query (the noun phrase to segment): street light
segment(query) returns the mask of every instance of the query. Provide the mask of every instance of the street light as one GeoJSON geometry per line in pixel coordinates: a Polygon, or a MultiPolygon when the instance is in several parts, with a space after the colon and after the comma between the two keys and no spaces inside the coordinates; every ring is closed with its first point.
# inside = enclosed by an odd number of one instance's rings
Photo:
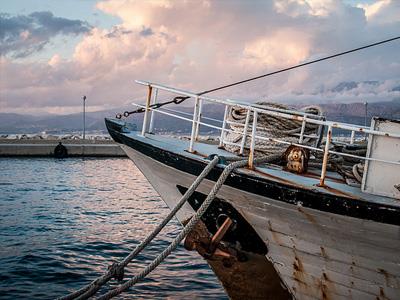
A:
{"type": "MultiPolygon", "coordinates": [[[[368,102],[366,101],[364,102],[365,108],[365,114],[364,123],[365,127],[367,127],[368,121],[368,102]]],[[[365,134],[365,142],[367,139],[367,134],[365,134]]]]}
{"type": "Polygon", "coordinates": [[[85,134],[86,128],[85,111],[86,97],[84,94],[83,99],[83,140],[85,140],[85,134]]]}

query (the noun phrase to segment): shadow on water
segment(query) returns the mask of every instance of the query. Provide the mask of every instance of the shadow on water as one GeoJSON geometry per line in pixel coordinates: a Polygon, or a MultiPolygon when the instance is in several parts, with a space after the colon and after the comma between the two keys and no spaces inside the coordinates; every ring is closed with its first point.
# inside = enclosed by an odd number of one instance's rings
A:
{"type": "MultiPolygon", "coordinates": [[[[78,159],[58,160],[44,158],[40,159],[0,159],[0,299],[26,298],[33,299],[53,299],[74,290],[91,281],[104,271],[111,262],[122,258],[149,233],[168,214],[168,209],[133,163],[126,159],[78,159]]],[[[228,299],[217,279],[204,261],[196,254],[180,247],[146,279],[120,298],[161,299],[203,298],[228,299]]],[[[127,269],[126,278],[134,275],[164,249],[180,229],[175,219],[150,246],[127,269]]],[[[117,284],[113,282],[102,291],[117,284]]]]}

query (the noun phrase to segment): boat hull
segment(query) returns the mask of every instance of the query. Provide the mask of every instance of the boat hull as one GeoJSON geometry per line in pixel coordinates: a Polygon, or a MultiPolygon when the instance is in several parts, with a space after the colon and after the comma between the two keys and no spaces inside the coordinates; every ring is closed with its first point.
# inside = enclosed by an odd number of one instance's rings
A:
{"type": "MultiPolygon", "coordinates": [[[[208,259],[209,263],[223,284],[230,297],[237,299],[283,299],[292,297],[298,299],[400,299],[400,227],[396,218],[398,214],[385,207],[381,212],[392,214],[388,222],[375,221],[385,219],[361,212],[357,218],[357,211],[352,208],[342,214],[325,211],[303,206],[301,201],[284,201],[287,199],[269,197],[257,190],[250,192],[228,183],[222,187],[217,196],[219,201],[229,204],[251,227],[249,234],[241,231],[243,245],[254,230],[257,237],[253,239],[257,247],[249,245],[245,252],[249,261],[228,266],[218,259],[208,259]],[[261,267],[261,271],[251,268],[252,264],[261,267]],[[263,245],[257,244],[259,238],[263,245]]],[[[135,147],[136,140],[110,129],[110,134],[120,143],[127,154],[147,178],[169,207],[174,207],[184,191],[192,184],[196,177],[191,170],[190,162],[185,162],[187,172],[162,161],[167,159],[174,160],[171,153],[162,158],[149,155],[139,147],[135,147]]],[[[195,199],[190,199],[177,215],[178,220],[184,225],[204,199],[214,184],[215,178],[208,177],[197,189],[195,199]]],[[[285,193],[295,199],[298,190],[288,186],[285,193]]],[[[203,220],[208,229],[213,220],[209,218],[203,220]]],[[[155,145],[146,145],[147,150],[155,145]]],[[[221,208],[221,213],[229,213],[221,208]]],[[[193,162],[193,169],[197,167],[193,162]]],[[[329,208],[326,210],[337,211],[329,208]]]]}
{"type": "MultiPolygon", "coordinates": [[[[248,193],[225,185],[218,193],[218,197],[231,204],[252,226],[264,242],[268,249],[267,256],[291,293],[297,299],[345,299],[375,299],[385,297],[389,299],[398,299],[400,294],[400,260],[399,256],[400,242],[400,230],[398,226],[336,215],[284,203],[268,198],[248,193]]],[[[189,187],[194,180],[194,176],[167,166],[123,144],[122,148],[147,178],[169,207],[174,207],[181,194],[176,186],[189,187]]],[[[176,216],[183,223],[195,212],[189,203],[176,216]]],[[[198,187],[198,192],[207,195],[214,183],[210,180],[206,180],[198,187]]],[[[219,266],[216,273],[223,273],[223,267],[219,266]]]]}

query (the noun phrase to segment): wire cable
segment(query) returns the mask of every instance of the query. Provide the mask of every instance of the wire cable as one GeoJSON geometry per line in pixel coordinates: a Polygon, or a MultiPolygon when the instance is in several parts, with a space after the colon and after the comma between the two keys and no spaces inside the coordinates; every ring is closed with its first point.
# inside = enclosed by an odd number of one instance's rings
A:
{"type": "Polygon", "coordinates": [[[223,89],[230,87],[248,82],[269,76],[284,72],[312,64],[337,57],[342,56],[347,54],[365,49],[379,45],[387,43],[400,39],[400,36],[398,36],[393,38],[367,45],[353,49],[338,53],[325,57],[307,62],[286,68],[254,77],[240,81],[229,84],[208,90],[202,92],[198,94],[200,96],[205,94],[223,89]]]}

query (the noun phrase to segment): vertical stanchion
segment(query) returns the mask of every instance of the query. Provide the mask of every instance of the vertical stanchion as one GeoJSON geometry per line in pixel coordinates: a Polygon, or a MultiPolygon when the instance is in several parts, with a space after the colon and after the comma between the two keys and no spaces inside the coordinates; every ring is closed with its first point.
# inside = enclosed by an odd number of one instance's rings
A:
{"type": "Polygon", "coordinates": [[[320,181],[320,186],[324,186],[324,182],[326,174],[327,162],[328,164],[329,147],[331,142],[332,136],[332,127],[333,126],[329,125],[328,128],[325,145],[324,152],[322,167],[320,181]]]}
{"type": "Polygon", "coordinates": [[[257,119],[258,113],[257,111],[253,111],[253,122],[252,127],[251,140],[249,158],[249,163],[248,161],[249,167],[250,169],[254,169],[254,158],[255,144],[255,140],[257,125],[257,119]]]}
{"type": "Polygon", "coordinates": [[[151,101],[152,91],[152,87],[150,84],[148,87],[148,93],[146,103],[146,108],[144,114],[142,129],[142,133],[140,133],[144,136],[146,132],[147,126],[148,115],[150,103],[151,101]]]}
{"type": "Polygon", "coordinates": [[[86,138],[86,107],[85,109],[86,103],[86,97],[84,94],[83,99],[83,140],[87,139],[86,138]]]}
{"type": "Polygon", "coordinates": [[[198,139],[199,131],[201,118],[202,114],[203,101],[201,98],[199,101],[199,109],[197,121],[196,125],[195,140],[196,142],[198,139]]]}
{"type": "Polygon", "coordinates": [[[231,106],[225,105],[225,108],[223,122],[221,132],[220,140],[219,144],[219,148],[223,147],[224,143],[224,139],[226,126],[228,114],[230,107],[231,106]]]}
{"type": "Polygon", "coordinates": [[[239,154],[242,155],[243,153],[246,140],[248,128],[250,117],[250,111],[248,108],[247,112],[245,122],[243,133],[239,154]]]}
{"type": "MultiPolygon", "coordinates": [[[[155,111],[153,110],[151,111],[150,120],[149,133],[153,133],[154,125],[155,111]]],[[[158,89],[155,89],[154,96],[152,102],[152,104],[155,104],[157,101],[158,93],[158,89]]]]}
{"type": "Polygon", "coordinates": [[[355,135],[355,131],[354,130],[352,131],[351,132],[350,144],[354,144],[355,135]]]}
{"type": "Polygon", "coordinates": [[[198,95],[195,99],[194,111],[193,115],[192,124],[192,129],[190,142],[188,151],[192,153],[193,151],[193,146],[195,141],[196,125],[197,125],[196,121],[198,120],[199,106],[199,99],[198,95]]]}
{"type": "Polygon", "coordinates": [[[303,143],[304,135],[305,128],[306,124],[306,117],[304,114],[303,118],[301,130],[299,140],[299,144],[302,144],[303,143]]]}

